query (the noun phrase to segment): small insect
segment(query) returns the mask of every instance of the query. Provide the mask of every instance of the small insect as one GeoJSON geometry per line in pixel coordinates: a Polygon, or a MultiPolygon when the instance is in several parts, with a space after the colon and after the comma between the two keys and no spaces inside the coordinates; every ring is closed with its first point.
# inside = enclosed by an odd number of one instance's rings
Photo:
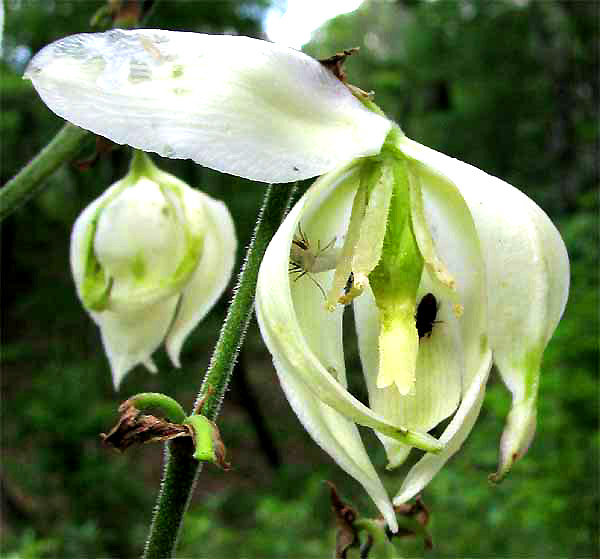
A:
{"type": "Polygon", "coordinates": [[[427,293],[421,300],[417,306],[417,310],[415,315],[417,332],[418,332],[419,339],[431,336],[433,325],[439,322],[435,320],[439,306],[436,297],[431,293],[427,293]]]}
{"type": "Polygon", "coordinates": [[[312,274],[327,271],[335,268],[337,256],[337,251],[333,249],[336,241],[335,237],[324,246],[322,248],[318,240],[316,248],[312,246],[308,238],[299,224],[298,227],[298,233],[292,241],[292,246],[290,252],[289,269],[289,273],[296,275],[294,282],[306,275],[319,289],[325,298],[326,296],[325,291],[312,274]]]}

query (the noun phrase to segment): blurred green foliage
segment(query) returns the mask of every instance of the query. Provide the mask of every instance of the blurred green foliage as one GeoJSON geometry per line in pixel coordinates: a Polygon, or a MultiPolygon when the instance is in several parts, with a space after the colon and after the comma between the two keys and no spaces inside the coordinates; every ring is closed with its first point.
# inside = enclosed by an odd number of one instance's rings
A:
{"type": "MultiPolygon", "coordinates": [[[[376,101],[414,139],[480,167],[520,187],[550,214],[567,243],[572,265],[572,289],[566,313],[544,357],[537,436],[529,452],[501,486],[490,487],[486,475],[495,470],[498,440],[511,399],[495,374],[492,378],[481,417],[463,449],[427,488],[423,497],[432,510],[431,530],[436,548],[427,557],[598,557],[599,492],[598,379],[598,19],[596,2],[525,1],[379,1],[365,2],[359,10],[328,22],[305,49],[319,58],[355,45],[362,49],[346,63],[350,82],[376,93],[376,101]]],[[[115,150],[87,172],[66,164],[50,180],[45,192],[2,224],[2,453],[3,558],[136,557],[141,551],[160,477],[162,449],[150,446],[117,456],[101,446],[97,434],[111,427],[119,401],[138,391],[163,391],[190,407],[226,309],[223,301],[184,345],[184,371],[173,370],[162,351],[156,357],[162,374],[152,377],[139,367],[126,378],[120,394],[114,394],[97,330],[78,304],[67,267],[70,226],[81,209],[126,171],[127,150],[115,150]]],[[[376,511],[358,485],[337,468],[304,433],[282,395],[267,354],[254,327],[243,354],[248,386],[235,379],[220,424],[235,469],[227,474],[205,467],[182,536],[180,557],[330,557],[333,524],[323,479],[330,479],[361,512],[370,516],[376,511]],[[247,401],[256,399],[283,465],[279,466],[255,431],[247,401]]],[[[29,57],[47,43],[71,33],[89,30],[89,20],[102,1],[7,1],[4,50],[0,68],[2,102],[0,172],[3,184],[53,136],[62,124],[20,76],[29,57]]],[[[267,1],[158,2],[149,26],[216,33],[233,32],[258,36],[267,1]]],[[[234,216],[241,247],[247,245],[264,187],[204,169],[190,162],[155,159],[161,167],[228,203],[234,216]]],[[[403,557],[423,556],[422,541],[406,541],[401,548],[403,557]]],[[[355,350],[349,349],[349,372],[359,373],[355,350]]],[[[384,478],[391,493],[398,487],[398,473],[384,478]]],[[[373,444],[378,465],[384,466],[383,452],[373,444]]]]}

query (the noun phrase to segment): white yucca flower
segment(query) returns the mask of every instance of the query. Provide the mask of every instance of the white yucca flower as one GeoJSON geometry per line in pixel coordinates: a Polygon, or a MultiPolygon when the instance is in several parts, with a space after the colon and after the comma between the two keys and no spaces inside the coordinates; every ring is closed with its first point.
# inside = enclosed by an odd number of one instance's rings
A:
{"type": "Polygon", "coordinates": [[[409,471],[393,501],[396,505],[416,496],[463,443],[479,414],[492,361],[513,394],[513,404],[503,436],[497,479],[505,475],[516,459],[524,454],[534,434],[539,373],[542,354],[562,314],[568,291],[569,269],[564,243],[545,213],[523,194],[506,183],[475,168],[401,137],[396,145],[395,160],[380,164],[379,177],[365,188],[365,160],[355,161],[320,178],[292,210],[272,241],[260,269],[257,298],[257,313],[263,337],[271,350],[281,383],[297,415],[316,441],[369,492],[393,530],[395,523],[392,506],[365,452],[355,424],[372,427],[386,448],[389,470],[403,463],[412,447],[429,450],[420,438],[447,417],[451,419],[441,436],[442,451],[426,453],[409,471]],[[362,366],[369,397],[368,409],[347,391],[342,332],[343,304],[328,310],[334,300],[353,303],[362,366]],[[320,261],[335,261],[330,270],[308,269],[301,279],[289,274],[288,267],[298,250],[299,230],[312,249],[337,239],[320,261]],[[437,306],[422,332],[418,332],[419,302],[432,293],[437,306]],[[363,260],[377,260],[359,296],[353,295],[363,260]],[[387,208],[378,208],[375,191],[384,192],[386,181],[393,194],[387,208]],[[387,425],[404,428],[412,440],[389,433],[387,425]],[[357,212],[364,190],[372,189],[365,210],[357,212]],[[411,210],[398,211],[398,202],[404,191],[411,210]],[[401,166],[404,159],[404,176],[384,167],[401,166]],[[314,282],[328,288],[327,302],[314,282]],[[390,235],[394,218],[402,231],[390,235]],[[386,263],[386,243],[393,245],[386,263]],[[382,243],[382,230],[389,234],[382,243]]]}
{"type": "Polygon", "coordinates": [[[171,157],[190,158],[208,167],[254,180],[287,182],[323,174],[293,208],[270,244],[260,270],[256,306],[260,328],[291,406],[314,439],[368,491],[393,531],[398,529],[391,502],[363,446],[356,424],[373,428],[386,449],[390,469],[403,462],[413,446],[427,451],[407,475],[393,501],[400,504],[420,491],[465,440],[478,415],[492,361],[513,395],[513,404],[502,439],[498,477],[502,477],[526,450],[535,430],[537,391],[542,354],[562,314],[568,293],[569,267],[563,240],[544,212],[516,188],[473,167],[411,141],[364,98],[359,99],[322,64],[292,49],[254,39],[152,30],[74,35],[47,46],[31,62],[26,73],[50,109],[72,122],[116,141],[171,157]],[[347,392],[342,335],[342,314],[348,303],[353,304],[369,407],[347,392]],[[446,418],[451,418],[439,441],[426,433],[446,418]]]}
{"type": "Polygon", "coordinates": [[[138,151],[134,155],[129,173],[110,187],[84,210],[75,222],[71,240],[71,265],[78,293],[83,305],[100,328],[104,347],[111,365],[114,384],[117,389],[124,375],[140,362],[152,372],[157,370],[150,356],[163,341],[173,365],[180,366],[179,354],[186,337],[213,306],[229,282],[235,257],[236,243],[233,221],[225,205],[188,185],[174,176],[159,170],[145,153],[138,151]]]}

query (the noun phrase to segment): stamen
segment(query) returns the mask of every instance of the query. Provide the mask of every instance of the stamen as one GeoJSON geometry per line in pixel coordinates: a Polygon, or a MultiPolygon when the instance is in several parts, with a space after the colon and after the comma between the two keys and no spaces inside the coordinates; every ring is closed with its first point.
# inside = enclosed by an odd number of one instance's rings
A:
{"type": "Polygon", "coordinates": [[[326,301],[326,309],[332,312],[335,308],[340,294],[344,288],[352,271],[352,260],[356,244],[358,241],[360,233],[360,227],[364,214],[366,206],[366,197],[367,183],[363,181],[362,172],[361,175],[361,183],[355,195],[348,227],[341,253],[337,263],[333,280],[326,301]]]}
{"type": "Polygon", "coordinates": [[[446,290],[456,290],[456,283],[454,278],[438,255],[432,235],[425,217],[424,205],[423,201],[421,185],[420,173],[413,171],[412,166],[415,164],[409,163],[407,166],[410,197],[411,215],[413,226],[414,235],[425,265],[429,272],[431,277],[439,283],[446,290]]]}
{"type": "Polygon", "coordinates": [[[362,291],[368,282],[368,277],[380,260],[387,227],[388,215],[394,184],[393,166],[389,165],[381,165],[378,178],[368,191],[368,202],[361,225],[359,239],[356,246],[352,262],[352,271],[354,275],[355,288],[362,291]]]}

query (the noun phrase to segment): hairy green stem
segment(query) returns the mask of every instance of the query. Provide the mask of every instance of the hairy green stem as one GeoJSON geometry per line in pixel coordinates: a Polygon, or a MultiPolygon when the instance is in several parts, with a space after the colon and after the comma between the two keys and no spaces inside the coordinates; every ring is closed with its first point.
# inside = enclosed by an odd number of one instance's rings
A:
{"type": "MultiPolygon", "coordinates": [[[[201,413],[213,422],[217,418],[226,389],[252,314],[259,267],[269,242],[280,224],[287,211],[295,189],[285,185],[268,187],[258,219],[228,312],[196,402],[193,413],[201,413]]],[[[166,463],[160,492],[144,553],[144,559],[162,559],[172,557],[182,525],[183,517],[189,503],[200,466],[192,455],[194,451],[190,439],[173,439],[167,444],[166,463]]]]}
{"type": "Polygon", "coordinates": [[[27,165],[0,189],[0,222],[6,218],[23,204],[42,190],[46,183],[44,182],[61,164],[77,155],[85,144],[85,139],[91,134],[87,131],[67,122],[46,147],[41,150],[27,165]]]}
{"type": "Polygon", "coordinates": [[[266,193],[251,243],[248,249],[231,304],[200,391],[195,404],[193,413],[201,413],[214,422],[217,418],[226,389],[249,323],[252,315],[257,277],[261,261],[269,243],[288,210],[296,188],[296,184],[291,188],[285,185],[270,186],[266,193]]]}

